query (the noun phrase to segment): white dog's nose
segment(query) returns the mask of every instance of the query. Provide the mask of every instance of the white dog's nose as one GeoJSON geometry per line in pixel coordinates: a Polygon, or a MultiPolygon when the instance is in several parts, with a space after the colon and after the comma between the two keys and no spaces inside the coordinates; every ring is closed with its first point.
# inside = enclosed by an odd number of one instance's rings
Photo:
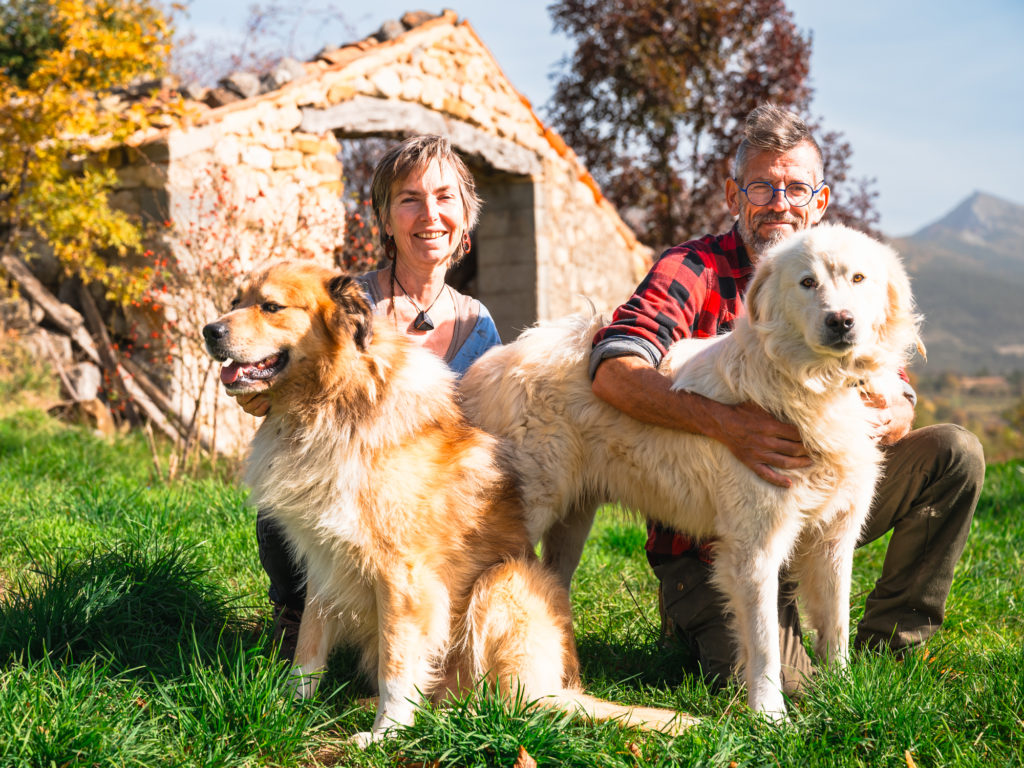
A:
{"type": "Polygon", "coordinates": [[[840,310],[840,311],[828,313],[825,320],[826,326],[831,330],[839,332],[844,332],[850,330],[854,325],[854,318],[851,312],[847,310],[840,310]]]}
{"type": "Polygon", "coordinates": [[[852,312],[846,309],[827,313],[824,320],[825,327],[824,332],[824,342],[830,346],[845,346],[854,343],[853,334],[855,320],[852,312]]]}

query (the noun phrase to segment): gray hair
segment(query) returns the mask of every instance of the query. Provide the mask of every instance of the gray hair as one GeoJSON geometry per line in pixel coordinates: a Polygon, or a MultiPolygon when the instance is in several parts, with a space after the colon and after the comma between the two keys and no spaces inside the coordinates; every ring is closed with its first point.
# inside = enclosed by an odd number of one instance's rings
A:
{"type": "MultiPolygon", "coordinates": [[[[390,237],[386,234],[385,227],[391,203],[392,188],[395,183],[406,178],[413,173],[422,172],[435,160],[442,165],[446,164],[455,170],[462,201],[466,232],[471,231],[476,226],[482,202],[476,191],[475,181],[467,166],[446,137],[434,135],[423,135],[407,139],[389,149],[377,164],[371,186],[371,204],[378,226],[381,243],[389,258],[394,258],[393,246],[389,245],[390,237]]],[[[465,254],[461,241],[451,259],[452,266],[465,254]]]]}
{"type": "Polygon", "coordinates": [[[813,148],[817,158],[816,176],[820,179],[823,175],[823,158],[820,146],[814,138],[804,120],[795,114],[766,102],[750,112],[746,120],[743,138],[736,153],[734,168],[734,175],[737,180],[742,179],[750,153],[761,151],[782,154],[803,143],[809,143],[813,148]]]}

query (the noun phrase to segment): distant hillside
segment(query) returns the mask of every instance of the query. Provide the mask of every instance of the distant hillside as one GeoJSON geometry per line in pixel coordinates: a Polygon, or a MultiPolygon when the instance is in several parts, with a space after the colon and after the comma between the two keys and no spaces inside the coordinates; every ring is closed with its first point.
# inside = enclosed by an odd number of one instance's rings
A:
{"type": "Polygon", "coordinates": [[[928,350],[928,365],[915,362],[915,370],[927,376],[945,371],[973,373],[983,370],[1005,372],[1024,369],[1024,207],[977,191],[944,217],[909,237],[894,239],[893,244],[902,254],[911,276],[919,307],[925,316],[924,337],[928,350]]]}

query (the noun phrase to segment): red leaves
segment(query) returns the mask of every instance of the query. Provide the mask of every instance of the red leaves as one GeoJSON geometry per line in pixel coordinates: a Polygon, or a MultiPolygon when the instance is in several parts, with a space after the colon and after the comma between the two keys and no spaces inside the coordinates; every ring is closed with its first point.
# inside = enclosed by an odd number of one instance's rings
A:
{"type": "MultiPolygon", "coordinates": [[[[684,0],[668,4],[654,0],[560,0],[549,7],[556,29],[574,40],[576,48],[556,85],[550,113],[553,124],[569,145],[579,154],[605,194],[620,210],[627,210],[641,240],[654,247],[670,246],[702,233],[724,230],[731,222],[721,185],[728,178],[746,114],[766,100],[805,114],[813,94],[808,81],[812,38],[797,28],[783,0],[684,0]]],[[[824,140],[827,179],[844,169],[850,146],[824,140]]],[[[873,199],[860,196],[860,209],[870,211],[873,199]]]]}

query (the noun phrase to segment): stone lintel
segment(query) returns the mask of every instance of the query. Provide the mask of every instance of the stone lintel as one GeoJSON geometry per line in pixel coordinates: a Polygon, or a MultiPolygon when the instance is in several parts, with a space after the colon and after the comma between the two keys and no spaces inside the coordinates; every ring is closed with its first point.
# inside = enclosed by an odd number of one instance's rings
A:
{"type": "Polygon", "coordinates": [[[496,170],[534,177],[541,176],[542,164],[535,153],[516,144],[414,103],[360,96],[325,109],[304,107],[300,130],[307,133],[322,134],[331,131],[343,136],[355,138],[389,135],[399,137],[422,134],[446,135],[463,154],[477,157],[496,170]]]}

